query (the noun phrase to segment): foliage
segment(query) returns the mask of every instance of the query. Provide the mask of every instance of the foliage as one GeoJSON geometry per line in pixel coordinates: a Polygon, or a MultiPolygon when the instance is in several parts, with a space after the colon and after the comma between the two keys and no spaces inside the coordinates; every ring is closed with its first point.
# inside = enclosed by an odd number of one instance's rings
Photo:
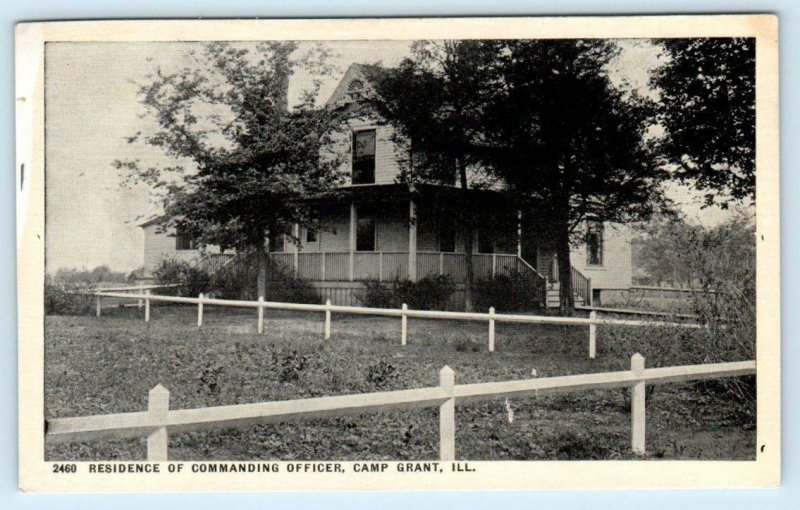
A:
{"type": "MultiPolygon", "coordinates": [[[[427,322],[424,328],[411,327],[408,346],[400,348],[397,318],[335,317],[335,341],[322,341],[319,315],[274,311],[268,315],[267,336],[256,333],[253,310],[221,310],[199,331],[194,324],[196,309],[163,306],[150,324],[142,321],[140,309],[111,309],[101,322],[93,317],[46,317],[45,325],[44,407],[47,418],[147,410],[147,392],[158,383],[170,390],[170,408],[183,409],[374,392],[367,374],[382,374],[381,360],[395,368],[382,392],[438,386],[440,369],[446,364],[454,369],[459,385],[530,378],[532,367],[543,377],[622,370],[629,366],[629,354],[617,356],[607,352],[590,361],[586,355],[586,328],[507,323],[498,329],[498,349],[491,357],[486,354],[486,323],[427,322]],[[283,377],[283,359],[307,359],[294,381],[290,371],[283,377]],[[455,342],[466,339],[480,346],[479,351],[453,349],[455,342]],[[205,370],[208,385],[195,378],[205,370]],[[381,335],[394,339],[391,343],[374,340],[381,335]]],[[[551,460],[555,458],[630,458],[630,414],[620,390],[599,390],[560,395],[508,399],[515,418],[511,424],[503,400],[457,405],[457,440],[459,455],[474,460],[551,460]]],[[[239,460],[436,460],[438,455],[438,410],[388,410],[384,412],[170,435],[170,459],[191,461],[239,460]]],[[[755,459],[755,430],[735,423],[735,398],[709,398],[689,384],[662,384],[648,401],[648,451],[661,456],[658,446],[677,442],[678,448],[666,448],[662,454],[668,458],[698,450],[705,459],[755,459]]],[[[141,460],[147,452],[141,439],[45,446],[47,460],[141,460]]],[[[607,345],[604,326],[599,329],[599,348],[607,345]]]]}
{"type": "Polygon", "coordinates": [[[513,272],[507,275],[500,275],[480,280],[476,285],[475,302],[477,310],[486,310],[493,306],[497,312],[528,311],[541,307],[541,295],[528,279],[518,272],[513,272]]]}
{"type": "Polygon", "coordinates": [[[279,382],[293,382],[299,380],[301,372],[306,368],[308,361],[306,357],[301,355],[296,351],[293,351],[287,355],[283,356],[274,355],[275,364],[279,367],[279,382]]]}
{"type": "MultiPolygon", "coordinates": [[[[483,127],[480,116],[488,97],[497,88],[489,86],[487,74],[497,58],[494,45],[485,41],[460,40],[456,41],[419,41],[412,44],[412,58],[407,58],[395,69],[373,69],[370,78],[376,93],[370,104],[380,118],[392,125],[397,135],[395,142],[409,150],[399,152],[409,157],[401,156],[401,181],[412,183],[427,182],[449,185],[457,182],[461,189],[486,187],[491,181],[476,179],[483,163],[480,155],[476,150],[476,140],[482,138],[483,127]]],[[[480,225],[478,217],[474,214],[474,195],[463,193],[453,197],[447,214],[466,236],[464,244],[467,267],[465,282],[465,304],[468,311],[472,310],[473,275],[472,247],[476,232],[480,225]]]]}
{"type": "MultiPolygon", "coordinates": [[[[676,224],[672,226],[659,225],[654,229],[653,254],[660,245],[668,245],[689,284],[700,290],[691,297],[692,310],[708,327],[691,336],[685,331],[658,330],[647,334],[647,338],[658,339],[650,349],[657,349],[654,354],[666,364],[705,363],[750,360],[755,359],[756,335],[756,262],[755,225],[751,215],[741,211],[735,216],[716,227],[706,227],[676,224]]],[[[709,391],[716,389],[733,394],[741,404],[744,416],[754,412],[755,382],[753,378],[732,378],[705,384],[709,391]]],[[[626,339],[619,334],[612,343],[623,349],[633,350],[632,343],[639,342],[633,338],[626,339]]],[[[661,268],[662,259],[658,256],[652,264],[661,268]]]]}
{"type": "Polygon", "coordinates": [[[662,175],[653,163],[646,139],[654,105],[642,97],[613,86],[608,70],[619,52],[615,44],[607,40],[516,40],[454,41],[419,44],[414,59],[404,62],[398,69],[376,73],[377,111],[397,128],[410,143],[413,155],[422,154],[423,164],[410,166],[411,177],[452,179],[458,169],[464,175],[467,165],[494,180],[502,180],[526,217],[535,218],[546,243],[558,253],[562,308],[573,308],[569,256],[570,242],[581,238],[587,221],[619,222],[648,216],[661,198],[659,183],[662,175]],[[450,173],[440,171],[443,164],[451,167],[450,173]],[[416,101],[408,103],[409,90],[416,101]]]}
{"type": "Polygon", "coordinates": [[[570,242],[582,238],[587,221],[624,222],[649,216],[660,197],[660,172],[654,167],[646,139],[653,106],[647,99],[613,86],[608,70],[619,52],[614,42],[606,40],[512,40],[504,42],[498,65],[498,78],[504,85],[503,92],[492,99],[486,114],[486,143],[493,149],[490,153],[491,167],[504,180],[530,216],[537,219],[544,235],[558,255],[562,310],[573,307],[570,260],[570,242]]]}
{"type": "MultiPolygon", "coordinates": [[[[255,259],[255,255],[252,251],[239,254],[231,263],[225,265],[214,273],[211,286],[215,294],[224,299],[258,300],[257,282],[258,268],[255,259]]],[[[313,288],[307,281],[295,278],[273,260],[269,258],[267,268],[267,282],[265,292],[263,296],[265,300],[298,303],[320,303],[320,298],[313,288]]]]}
{"type": "Polygon", "coordinates": [[[95,309],[95,300],[91,294],[95,287],[93,284],[84,282],[66,281],[51,277],[49,275],[45,277],[44,294],[44,311],[46,315],[87,315],[93,313],[95,309]]]}
{"type": "Polygon", "coordinates": [[[330,72],[325,63],[327,53],[317,49],[296,57],[298,43],[290,42],[262,42],[250,45],[215,42],[204,45],[201,51],[191,50],[188,56],[194,64],[179,71],[157,69],[151,83],[140,86],[139,94],[147,116],[156,122],[158,127],[154,133],[138,133],[129,139],[130,143],[142,142],[163,152],[169,162],[161,166],[145,166],[138,160],[115,161],[115,167],[133,183],[144,183],[162,194],[167,222],[202,246],[217,245],[224,249],[249,247],[260,251],[259,291],[263,289],[266,279],[266,236],[285,234],[292,238],[292,224],[308,224],[309,212],[294,199],[310,194],[332,190],[340,181],[338,157],[331,149],[331,136],[341,125],[338,112],[315,106],[320,77],[330,72]],[[312,88],[304,92],[299,103],[289,110],[287,100],[289,78],[296,69],[308,71],[315,79],[312,88]]]}
{"type": "Polygon", "coordinates": [[[78,285],[85,284],[95,285],[104,282],[123,283],[127,281],[126,273],[113,271],[106,265],[101,265],[91,269],[61,268],[57,270],[53,278],[56,281],[65,283],[78,285]]]}
{"type": "Polygon", "coordinates": [[[152,272],[157,284],[162,285],[172,285],[176,284],[181,286],[173,289],[160,289],[161,294],[194,297],[198,296],[201,292],[208,293],[211,288],[211,275],[204,269],[185,261],[172,258],[161,259],[152,272]]]}
{"type": "Polygon", "coordinates": [[[396,367],[384,360],[382,360],[377,363],[369,366],[367,368],[365,380],[369,387],[379,391],[384,389],[399,378],[396,367]]]}
{"type": "Polygon", "coordinates": [[[651,81],[661,94],[657,120],[666,132],[659,144],[659,149],[665,163],[673,169],[672,176],[682,182],[687,182],[704,191],[706,204],[718,203],[724,207],[730,200],[755,199],[755,38],[677,38],[661,41],[667,61],[657,72],[651,81]]]}
{"type": "Polygon", "coordinates": [[[455,286],[450,278],[446,275],[439,275],[435,276],[427,276],[415,282],[407,279],[403,280],[399,278],[387,283],[374,280],[368,280],[364,282],[364,289],[357,293],[357,297],[363,306],[381,308],[399,308],[405,303],[409,308],[421,310],[444,310],[455,290],[455,286]]]}

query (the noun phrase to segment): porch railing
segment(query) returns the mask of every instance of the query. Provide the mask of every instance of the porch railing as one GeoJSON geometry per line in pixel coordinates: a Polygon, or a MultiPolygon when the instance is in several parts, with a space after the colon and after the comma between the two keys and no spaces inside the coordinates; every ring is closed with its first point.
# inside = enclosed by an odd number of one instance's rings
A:
{"type": "Polygon", "coordinates": [[[585,306],[592,306],[592,288],[591,279],[582,274],[582,273],[573,266],[571,268],[571,281],[574,293],[582,299],[585,306]]]}

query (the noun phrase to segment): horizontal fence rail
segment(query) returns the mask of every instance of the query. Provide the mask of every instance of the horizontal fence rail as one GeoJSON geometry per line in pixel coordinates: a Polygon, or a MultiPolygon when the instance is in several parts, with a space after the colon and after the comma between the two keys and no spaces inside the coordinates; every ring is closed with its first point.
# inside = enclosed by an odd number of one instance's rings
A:
{"type": "Polygon", "coordinates": [[[705,328],[703,324],[642,320],[629,320],[606,318],[598,318],[596,310],[590,311],[590,318],[505,314],[497,314],[493,307],[487,313],[420,310],[409,309],[405,303],[400,309],[361,307],[332,305],[329,300],[324,304],[289,303],[265,301],[260,298],[256,301],[218,299],[206,297],[201,293],[198,298],[159,295],[150,293],[136,294],[97,291],[93,294],[97,297],[97,316],[101,313],[100,301],[101,297],[142,300],[144,304],[146,322],[150,321],[151,301],[190,304],[198,305],[198,327],[202,327],[203,306],[207,305],[258,309],[259,334],[263,332],[263,311],[269,309],[320,312],[325,313],[325,340],[330,338],[331,313],[395,317],[401,318],[401,345],[406,345],[407,337],[407,318],[454,320],[488,322],[488,350],[492,353],[495,349],[495,326],[496,322],[558,325],[567,326],[589,326],[589,358],[596,358],[596,335],[598,326],[657,327],[705,328]]]}
{"type": "Polygon", "coordinates": [[[645,385],[671,383],[752,375],[756,373],[756,362],[750,361],[645,369],[643,356],[636,354],[631,357],[631,371],[624,371],[498,382],[456,385],[454,371],[446,366],[440,370],[440,386],[407,390],[336,396],[191,409],[169,410],[169,391],[159,384],[149,392],[148,411],[139,412],[52,419],[46,422],[45,440],[50,444],[82,442],[106,439],[147,437],[147,458],[151,461],[167,461],[168,434],[211,429],[246,427],[259,424],[377,412],[399,409],[439,407],[440,421],[440,459],[446,461],[455,459],[455,405],[503,398],[535,397],[589,390],[628,388],[632,390],[631,409],[631,446],[634,453],[642,456],[645,452],[645,385]]]}

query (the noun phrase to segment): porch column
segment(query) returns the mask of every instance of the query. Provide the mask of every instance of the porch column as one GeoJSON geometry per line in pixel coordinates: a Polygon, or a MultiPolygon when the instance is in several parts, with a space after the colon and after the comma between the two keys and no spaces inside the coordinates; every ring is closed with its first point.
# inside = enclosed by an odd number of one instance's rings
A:
{"type": "Polygon", "coordinates": [[[522,211],[518,209],[517,216],[517,256],[522,259],[522,211]]]}
{"type": "Polygon", "coordinates": [[[355,203],[351,201],[350,208],[349,254],[349,280],[354,281],[354,255],[356,248],[356,224],[357,226],[356,208],[355,203]]]}
{"type": "MultiPolygon", "coordinates": [[[[294,278],[297,278],[299,273],[299,253],[301,245],[299,244],[294,244],[293,262],[293,266],[294,278]]],[[[295,223],[293,226],[293,235],[297,243],[300,243],[299,224],[295,223]]]]}
{"type": "Polygon", "coordinates": [[[417,281],[417,223],[416,204],[413,199],[409,201],[409,239],[408,272],[409,279],[412,281],[417,281]]]}

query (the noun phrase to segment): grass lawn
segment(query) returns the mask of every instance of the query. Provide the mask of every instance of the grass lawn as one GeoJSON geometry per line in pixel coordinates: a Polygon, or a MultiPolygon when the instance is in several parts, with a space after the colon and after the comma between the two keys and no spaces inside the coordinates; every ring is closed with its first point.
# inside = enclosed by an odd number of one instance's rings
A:
{"type": "MultiPolygon", "coordinates": [[[[133,308],[104,310],[104,316],[48,316],[45,321],[45,413],[48,418],[146,410],[148,390],[160,382],[171,391],[170,408],[189,408],[413,388],[438,385],[438,371],[446,364],[455,370],[457,384],[530,378],[533,368],[539,377],[629,369],[629,353],[614,352],[605,345],[603,327],[598,334],[598,359],[587,359],[587,328],[535,325],[497,324],[496,353],[486,353],[487,327],[485,323],[409,320],[408,346],[400,347],[400,319],[333,315],[332,339],[322,339],[322,314],[268,311],[263,335],[256,334],[256,311],[205,307],[203,329],[196,329],[196,309],[192,307],[154,306],[150,324],[143,322],[141,310],[133,308]]],[[[456,459],[488,460],[603,459],[634,458],[630,453],[630,416],[626,389],[511,400],[512,421],[504,400],[456,406],[456,459]]],[[[436,459],[438,452],[438,415],[435,409],[396,411],[328,419],[255,426],[245,429],[170,435],[170,460],[436,459]]],[[[741,419],[737,402],[715,398],[692,384],[658,386],[647,400],[647,447],[650,458],[755,459],[755,425],[741,419]]],[[[144,460],[146,447],[144,439],[46,446],[47,460],[144,460]]],[[[659,365],[658,360],[648,359],[648,366],[659,365]]],[[[645,344],[648,334],[639,330],[645,344]]]]}

